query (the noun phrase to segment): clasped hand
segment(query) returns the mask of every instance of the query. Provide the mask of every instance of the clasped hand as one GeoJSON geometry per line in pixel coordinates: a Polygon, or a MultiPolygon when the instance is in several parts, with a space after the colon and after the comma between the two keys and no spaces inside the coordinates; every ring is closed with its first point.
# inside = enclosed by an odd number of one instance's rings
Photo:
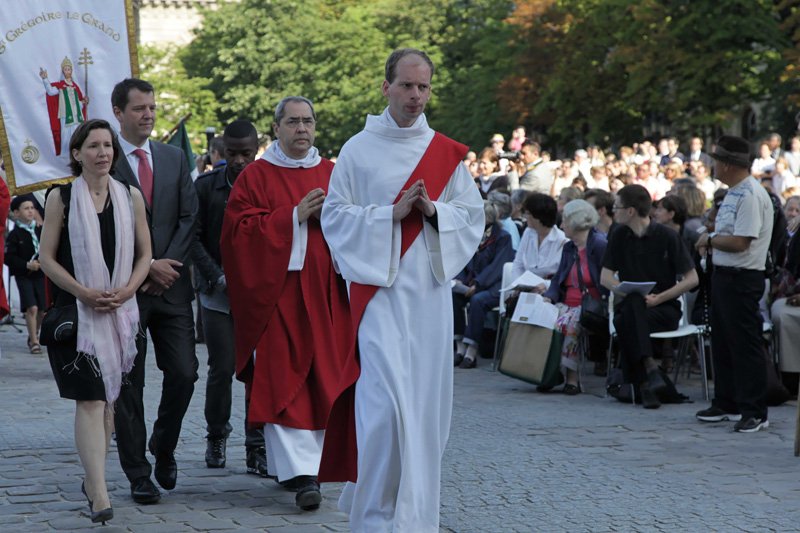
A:
{"type": "Polygon", "coordinates": [[[119,308],[122,304],[133,296],[133,291],[126,288],[118,288],[109,290],[87,289],[79,298],[82,302],[97,312],[112,312],[119,308]]]}
{"type": "Polygon", "coordinates": [[[319,219],[324,200],[325,200],[325,192],[320,188],[316,188],[309,192],[300,202],[297,207],[298,222],[302,223],[309,219],[312,216],[319,219]]]}
{"type": "Polygon", "coordinates": [[[425,216],[429,217],[433,216],[436,212],[435,206],[429,197],[426,189],[423,180],[419,180],[403,193],[399,201],[393,207],[393,220],[396,222],[403,219],[415,208],[422,212],[425,216]]]}

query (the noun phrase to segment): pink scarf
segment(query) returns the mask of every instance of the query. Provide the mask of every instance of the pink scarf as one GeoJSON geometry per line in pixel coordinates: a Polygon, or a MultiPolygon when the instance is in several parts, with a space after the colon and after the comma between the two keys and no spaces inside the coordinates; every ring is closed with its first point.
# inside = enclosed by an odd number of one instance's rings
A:
{"type": "MultiPolygon", "coordinates": [[[[99,220],[86,181],[80,175],[72,184],[71,204],[68,228],[76,281],[85,287],[105,290],[124,287],[131,277],[134,255],[134,217],[131,197],[125,186],[109,177],[109,196],[114,207],[115,245],[115,262],[113,275],[109,275],[102,251],[99,220]]],[[[139,314],[136,298],[132,297],[112,313],[100,313],[78,300],[77,304],[78,316],[77,351],[97,359],[103,380],[108,404],[112,405],[119,395],[122,375],[131,371],[136,354],[136,338],[139,328],[139,314]]]]}

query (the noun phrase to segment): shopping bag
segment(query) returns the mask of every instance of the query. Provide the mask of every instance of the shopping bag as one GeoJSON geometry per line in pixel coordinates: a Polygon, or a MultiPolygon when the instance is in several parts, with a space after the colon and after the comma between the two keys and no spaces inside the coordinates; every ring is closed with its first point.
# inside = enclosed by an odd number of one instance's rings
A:
{"type": "Polygon", "coordinates": [[[511,321],[508,326],[498,370],[505,375],[536,385],[540,385],[552,387],[557,385],[563,380],[560,371],[561,351],[563,340],[561,332],[552,329],[511,321]]]}

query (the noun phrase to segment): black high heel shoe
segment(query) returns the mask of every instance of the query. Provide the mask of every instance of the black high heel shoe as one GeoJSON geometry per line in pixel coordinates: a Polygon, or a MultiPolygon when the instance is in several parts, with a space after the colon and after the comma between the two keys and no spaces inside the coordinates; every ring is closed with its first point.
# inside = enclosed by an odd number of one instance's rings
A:
{"type": "Polygon", "coordinates": [[[114,515],[113,508],[111,507],[98,511],[97,512],[93,511],[93,503],[91,499],[89,499],[88,495],[85,490],[85,482],[86,481],[82,482],[81,490],[87,500],[89,506],[90,516],[92,523],[102,522],[102,525],[105,525],[106,521],[112,520],[114,515]]]}

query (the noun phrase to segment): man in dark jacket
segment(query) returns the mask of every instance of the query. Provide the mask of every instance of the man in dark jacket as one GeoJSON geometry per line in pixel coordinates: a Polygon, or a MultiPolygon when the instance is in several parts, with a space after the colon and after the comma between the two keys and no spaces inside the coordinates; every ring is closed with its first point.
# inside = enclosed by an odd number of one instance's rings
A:
{"type": "MultiPolygon", "coordinates": [[[[199,295],[203,330],[208,352],[208,373],[206,389],[205,415],[207,423],[207,448],[205,458],[208,468],[224,468],[226,461],[226,441],[232,429],[230,423],[232,378],[235,368],[234,329],[227,292],[227,285],[220,254],[220,239],[225,209],[232,186],[245,166],[254,161],[258,147],[257,132],[252,123],[246,120],[237,120],[226,126],[222,139],[223,143],[222,154],[228,163],[198,177],[195,183],[198,199],[197,233],[191,249],[191,255],[195,268],[195,279],[199,295]]],[[[245,439],[247,472],[267,477],[267,467],[263,433],[261,429],[248,429],[245,415],[245,439]]]]}

